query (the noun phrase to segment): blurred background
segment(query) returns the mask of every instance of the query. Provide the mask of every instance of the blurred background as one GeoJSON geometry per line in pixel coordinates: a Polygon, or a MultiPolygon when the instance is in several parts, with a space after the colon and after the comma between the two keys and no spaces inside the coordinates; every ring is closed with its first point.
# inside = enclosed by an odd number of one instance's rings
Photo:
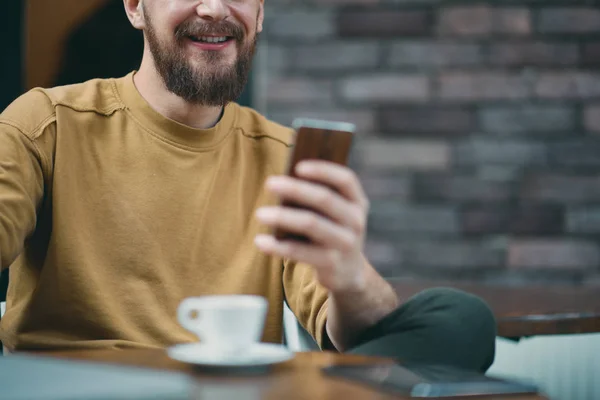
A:
{"type": "Polygon", "coordinates": [[[311,7],[305,1],[267,1],[266,32],[263,39],[265,59],[257,64],[257,104],[271,117],[286,124],[299,115],[354,121],[360,128],[354,163],[372,200],[368,254],[384,275],[429,277],[505,283],[583,284],[600,286],[600,12],[599,2],[567,0],[522,1],[314,1],[311,7]]]}
{"type": "MultiPolygon", "coordinates": [[[[240,101],[285,125],[300,116],[355,122],[359,126],[352,161],[372,202],[366,254],[385,277],[426,278],[517,286],[535,284],[600,288],[600,3],[590,0],[266,0],[266,22],[250,81],[240,101]]],[[[3,0],[0,9],[0,40],[3,46],[0,67],[0,110],[20,94],[32,87],[74,83],[97,77],[121,77],[139,66],[142,48],[141,34],[130,27],[120,0],[3,0]]],[[[514,371],[517,353],[501,352],[502,368],[514,371]]],[[[586,342],[581,354],[600,347],[598,337],[593,345],[586,342]]],[[[581,385],[592,387],[592,380],[578,375],[581,385]]],[[[523,370],[534,368],[519,358],[523,370]]],[[[547,384],[556,384],[558,369],[547,384]]]]}
{"type": "MultiPolygon", "coordinates": [[[[275,120],[288,125],[295,117],[312,117],[355,122],[359,128],[351,165],[360,175],[372,202],[367,255],[386,277],[426,277],[519,285],[532,283],[600,286],[600,9],[595,1],[557,0],[506,0],[499,6],[495,1],[438,0],[368,1],[354,0],[316,1],[267,0],[266,21],[250,82],[239,103],[253,107],[275,120]]],[[[1,110],[21,92],[37,86],[45,87],[80,82],[97,77],[119,77],[138,67],[142,50],[142,34],[130,27],[120,0],[3,0],[2,21],[4,48],[1,69],[1,110]]]]}

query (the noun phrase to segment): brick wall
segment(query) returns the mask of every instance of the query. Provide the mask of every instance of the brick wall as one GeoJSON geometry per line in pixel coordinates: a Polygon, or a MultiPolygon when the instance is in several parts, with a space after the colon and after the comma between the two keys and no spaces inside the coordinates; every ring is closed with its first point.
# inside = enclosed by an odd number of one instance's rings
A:
{"type": "Polygon", "coordinates": [[[352,165],[360,175],[372,202],[367,254],[385,276],[415,276],[480,280],[512,283],[600,283],[600,3],[592,0],[451,1],[433,0],[267,0],[267,21],[256,68],[259,76],[259,108],[272,118],[287,125],[297,116],[353,121],[359,129],[352,165]]]}

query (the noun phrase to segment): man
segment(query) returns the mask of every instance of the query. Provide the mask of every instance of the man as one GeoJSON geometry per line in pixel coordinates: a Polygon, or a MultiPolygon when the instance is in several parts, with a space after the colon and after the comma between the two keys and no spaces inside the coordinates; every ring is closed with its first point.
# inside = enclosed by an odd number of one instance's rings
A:
{"type": "Polygon", "coordinates": [[[277,343],[282,338],[282,309],[284,300],[322,348],[432,362],[445,362],[485,371],[494,359],[495,322],[484,302],[465,293],[440,289],[422,293],[401,306],[393,290],[362,255],[369,203],[355,174],[348,168],[320,162],[301,163],[296,171],[302,180],[282,176],[292,141],[292,132],[233,102],[244,88],[263,21],[263,0],[124,0],[125,12],[134,27],[144,32],[145,53],[139,70],[119,79],[94,80],[78,85],[31,91],[15,101],[0,117],[0,258],[2,267],[12,268],[6,312],[0,326],[0,338],[8,349],[162,347],[195,339],[176,322],[176,308],[185,297],[219,293],[248,293],[266,296],[270,304],[263,340],[277,343]],[[276,240],[269,232],[277,228],[310,237],[312,244],[276,240]],[[280,198],[306,206],[310,211],[279,207],[280,198]]]}

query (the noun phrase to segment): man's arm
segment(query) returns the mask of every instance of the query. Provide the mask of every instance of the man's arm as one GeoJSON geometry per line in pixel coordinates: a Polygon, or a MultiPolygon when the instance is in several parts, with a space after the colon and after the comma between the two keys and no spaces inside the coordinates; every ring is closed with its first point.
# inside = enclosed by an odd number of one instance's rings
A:
{"type": "Polygon", "coordinates": [[[50,180],[56,137],[56,119],[52,102],[43,90],[33,89],[14,100],[0,115],[0,268],[4,269],[10,266],[22,251],[26,241],[36,228],[38,210],[43,200],[45,191],[45,182],[50,180]]]}
{"type": "Polygon", "coordinates": [[[37,152],[32,142],[14,127],[4,124],[0,120],[0,269],[4,269],[10,266],[23,249],[25,238],[35,230],[37,215],[37,208],[43,195],[43,175],[41,166],[37,156],[37,152]]]}
{"type": "Polygon", "coordinates": [[[271,235],[261,235],[256,238],[255,243],[263,252],[304,263],[313,267],[319,283],[329,291],[327,334],[338,350],[345,350],[351,347],[359,334],[394,309],[398,301],[393,290],[365,259],[363,249],[369,203],[357,177],[349,168],[324,161],[305,161],[297,165],[296,172],[300,179],[284,176],[269,178],[266,188],[281,198],[306,207],[301,209],[280,206],[257,209],[257,218],[268,226],[308,237],[312,241],[308,244],[294,241],[278,240],[271,235]]]}
{"type": "Polygon", "coordinates": [[[358,337],[364,330],[373,325],[398,307],[398,298],[392,287],[383,279],[371,265],[365,262],[365,277],[364,286],[345,292],[334,293],[330,292],[329,298],[328,315],[326,328],[328,337],[337,350],[344,351],[354,346],[358,337]]]}

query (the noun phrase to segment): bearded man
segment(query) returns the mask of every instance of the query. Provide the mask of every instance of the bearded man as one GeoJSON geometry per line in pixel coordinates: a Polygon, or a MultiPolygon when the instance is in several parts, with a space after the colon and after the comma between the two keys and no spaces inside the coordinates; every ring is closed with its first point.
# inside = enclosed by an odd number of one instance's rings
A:
{"type": "Polygon", "coordinates": [[[164,347],[197,339],[177,322],[177,306],[187,297],[215,294],[253,294],[267,297],[269,306],[262,340],[281,343],[284,301],[322,349],[399,358],[405,360],[444,363],[485,371],[494,359],[495,325],[493,316],[482,300],[462,292],[440,288],[422,292],[403,304],[363,254],[369,202],[356,175],[349,168],[324,162],[310,161],[298,165],[296,179],[283,175],[294,132],[235,102],[246,84],[264,18],[264,0],[124,0],[124,7],[132,26],[144,32],[144,54],[139,70],[113,79],[97,79],[75,85],[32,90],[17,99],[0,116],[0,266],[11,269],[6,312],[0,324],[0,339],[9,351],[66,348],[164,347]],[[309,243],[277,239],[269,233],[276,228],[311,238],[309,243]],[[282,199],[305,207],[301,209],[280,206],[282,199]]]}

